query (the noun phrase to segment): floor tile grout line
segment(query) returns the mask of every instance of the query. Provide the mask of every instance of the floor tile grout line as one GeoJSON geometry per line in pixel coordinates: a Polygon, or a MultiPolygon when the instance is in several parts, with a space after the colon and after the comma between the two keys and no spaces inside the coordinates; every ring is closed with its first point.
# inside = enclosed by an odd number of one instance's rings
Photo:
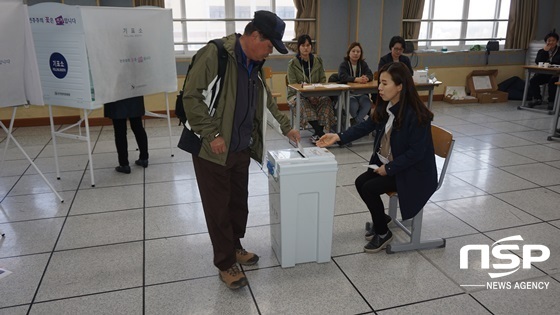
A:
{"type": "Polygon", "coordinates": [[[356,286],[350,278],[344,271],[342,268],[334,258],[334,257],[331,256],[331,259],[336,266],[343,275],[366,304],[374,313],[375,314],[377,314],[376,311],[370,303],[365,297],[362,293],[356,286]]]}
{"type": "MultiPolygon", "coordinates": [[[[260,310],[258,303],[252,288],[250,281],[248,281],[247,287],[248,287],[250,295],[251,295],[253,302],[255,305],[258,314],[261,315],[262,313],[260,310]]],[[[245,275],[245,270],[243,267],[243,265],[240,265],[242,271],[245,275]]]]}
{"type": "MultiPolygon", "coordinates": [[[[36,299],[40,288],[49,266],[55,252],[56,247],[59,241],[65,226],[68,216],[72,209],[72,207],[77,196],[77,194],[80,185],[76,188],[76,193],[74,194],[69,206],[68,210],[60,228],[60,230],[53,246],[53,248],[46,263],[42,274],[37,285],[36,289],[30,302],[29,307],[26,314],[29,315],[36,299]]],[[[87,172],[87,168],[89,164],[89,161],[87,162],[82,175],[82,177],[80,180],[80,184],[83,180],[87,172]]]]}
{"type": "MultiPolygon", "coordinates": [[[[470,293],[467,294],[473,299],[480,305],[485,309],[491,314],[494,315],[494,313],[480,301],[473,295],[470,293]]],[[[476,292],[472,292],[475,293],[480,291],[474,291],[476,292]]]]}
{"type": "MultiPolygon", "coordinates": [[[[20,180],[25,176],[26,172],[30,170],[31,168],[31,164],[29,164],[21,174],[18,178],[18,179],[12,186],[9,191],[7,191],[5,195],[0,200],[0,204],[7,198],[10,193],[15,187],[20,180]]],[[[50,142],[51,141],[46,141],[48,142],[44,144],[35,157],[32,158],[33,163],[35,163],[40,154],[43,152],[50,142]]],[[[19,128],[17,128],[12,131],[12,136],[14,131],[18,129],[19,128]]],[[[8,138],[10,137],[6,136],[5,140],[10,139],[8,138]]],[[[26,159],[23,159],[23,161],[30,162],[26,159]]],[[[0,143],[2,143],[5,141],[1,141],[0,143]]],[[[34,175],[38,175],[40,174],[36,174],[34,175]]],[[[20,154],[21,152],[23,156],[23,154],[21,151],[20,154]]],[[[2,161],[5,162],[6,160],[2,161]]]]}
{"type": "MultiPolygon", "coordinates": [[[[125,291],[136,289],[140,289],[142,287],[140,286],[132,286],[134,287],[130,287],[118,289],[113,290],[101,291],[90,293],[77,295],[60,298],[51,299],[42,301],[34,302],[33,305],[47,303],[51,302],[67,300],[85,297],[92,296],[101,295],[105,294],[110,293],[125,291]]],[[[28,304],[23,304],[26,305],[30,305],[28,304]]],[[[10,306],[8,307],[12,307],[14,306],[10,306]]]]}
{"type": "Polygon", "coordinates": [[[144,315],[146,311],[146,282],[146,168],[143,168],[143,204],[142,208],[143,220],[143,227],[142,254],[143,259],[142,260],[142,314],[144,315]]]}

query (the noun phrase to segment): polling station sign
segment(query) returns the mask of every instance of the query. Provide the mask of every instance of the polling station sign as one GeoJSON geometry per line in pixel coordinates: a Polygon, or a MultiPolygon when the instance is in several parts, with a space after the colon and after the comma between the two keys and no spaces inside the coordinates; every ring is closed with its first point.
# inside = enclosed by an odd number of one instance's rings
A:
{"type": "Polygon", "coordinates": [[[81,16],[80,7],[53,3],[41,3],[29,7],[29,22],[32,30],[44,99],[47,104],[89,109],[100,107],[100,104],[94,104],[85,40],[85,34],[81,16]]]}
{"type": "Polygon", "coordinates": [[[173,46],[171,9],[149,8],[82,7],[53,3],[41,3],[30,7],[29,23],[32,27],[45,99],[48,104],[90,109],[95,109],[105,103],[132,97],[158,93],[175,91],[177,87],[177,79],[173,46]]]}

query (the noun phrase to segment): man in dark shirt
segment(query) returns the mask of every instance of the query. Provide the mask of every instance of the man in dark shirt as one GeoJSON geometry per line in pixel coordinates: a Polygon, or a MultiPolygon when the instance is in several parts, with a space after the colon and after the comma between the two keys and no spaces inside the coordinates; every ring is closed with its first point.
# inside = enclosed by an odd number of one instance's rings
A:
{"type": "Polygon", "coordinates": [[[279,123],[283,134],[297,143],[300,139],[299,131],[292,129],[289,119],[279,111],[262,75],[262,65],[275,46],[278,51],[285,54],[287,50],[282,41],[285,23],[271,11],[256,11],[252,21],[247,24],[243,34],[232,34],[222,39],[224,48],[227,53],[227,69],[223,78],[224,82],[215,112],[209,110],[209,99],[212,95],[211,88],[216,82],[218,70],[218,51],[216,45],[207,45],[197,52],[196,60],[188,74],[183,97],[183,103],[188,122],[192,130],[200,136],[201,146],[200,152],[192,157],[210,238],[212,242],[214,257],[214,264],[219,270],[220,279],[231,289],[237,289],[247,285],[247,278],[237,265],[253,265],[260,259],[256,254],[246,251],[242,246],[240,240],[245,234],[248,215],[248,187],[250,158],[262,164],[264,152],[264,133],[266,126],[266,110],[268,109],[279,123]]]}

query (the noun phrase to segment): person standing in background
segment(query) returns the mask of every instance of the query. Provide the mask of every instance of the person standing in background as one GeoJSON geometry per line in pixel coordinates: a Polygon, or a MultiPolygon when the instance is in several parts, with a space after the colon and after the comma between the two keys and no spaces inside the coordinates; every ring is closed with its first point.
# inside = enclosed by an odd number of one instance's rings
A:
{"type": "Polygon", "coordinates": [[[145,113],[144,100],[143,96],[138,96],[104,104],[104,116],[112,119],[114,131],[115,143],[118,155],[119,166],[114,169],[118,172],[127,174],[131,173],[131,169],[129,165],[128,156],[127,127],[127,118],[130,122],[131,128],[135,136],[139,151],[139,159],[134,163],[145,168],[148,167],[148,141],[146,132],[142,124],[142,117],[145,113]]]}

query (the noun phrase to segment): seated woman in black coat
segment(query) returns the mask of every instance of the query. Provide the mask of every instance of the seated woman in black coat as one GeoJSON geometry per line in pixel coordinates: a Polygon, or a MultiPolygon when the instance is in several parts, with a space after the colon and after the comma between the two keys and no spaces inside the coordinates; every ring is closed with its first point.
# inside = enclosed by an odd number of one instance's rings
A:
{"type": "MultiPolygon", "coordinates": [[[[534,100],[528,104],[528,107],[533,107],[542,104],[542,97],[540,89],[540,86],[544,84],[548,84],[548,110],[552,110],[555,98],[556,90],[555,82],[558,82],[558,76],[554,76],[550,74],[537,73],[530,79],[529,94],[532,95],[534,100]]],[[[538,66],[539,62],[554,64],[560,64],[560,56],[558,44],[559,39],[559,35],[553,30],[545,36],[544,40],[546,44],[543,49],[538,50],[535,62],[538,66]]]]}
{"type": "Polygon", "coordinates": [[[378,252],[386,247],[393,237],[387,225],[388,221],[380,195],[393,191],[398,192],[402,220],[413,218],[424,206],[437,188],[437,172],[431,130],[433,115],[421,100],[416,90],[411,74],[403,63],[396,62],[388,64],[381,68],[379,76],[379,93],[380,99],[366,121],[338,134],[330,133],[322,136],[316,145],[320,147],[326,147],[338,142],[342,144],[351,142],[362,137],[375,130],[376,134],[369,168],[355,180],[355,185],[360,196],[368,207],[373,220],[373,230],[366,233],[366,239],[370,241],[364,246],[364,251],[370,253],[378,252]]]}
{"type": "MultiPolygon", "coordinates": [[[[363,58],[363,52],[361,44],[357,42],[354,42],[349,45],[344,61],[340,65],[338,71],[339,80],[343,83],[359,83],[364,84],[373,80],[373,74],[367,63],[363,58]]],[[[350,96],[350,103],[349,110],[352,118],[351,121],[352,125],[363,122],[364,119],[371,109],[371,102],[368,94],[356,94],[352,93],[350,96]]]]}
{"type": "Polygon", "coordinates": [[[390,41],[389,46],[390,51],[386,56],[381,57],[378,66],[378,71],[386,64],[394,62],[401,62],[405,64],[409,70],[411,75],[413,75],[413,71],[410,60],[407,56],[402,55],[404,50],[405,44],[405,40],[400,36],[393,36],[390,41]]]}

